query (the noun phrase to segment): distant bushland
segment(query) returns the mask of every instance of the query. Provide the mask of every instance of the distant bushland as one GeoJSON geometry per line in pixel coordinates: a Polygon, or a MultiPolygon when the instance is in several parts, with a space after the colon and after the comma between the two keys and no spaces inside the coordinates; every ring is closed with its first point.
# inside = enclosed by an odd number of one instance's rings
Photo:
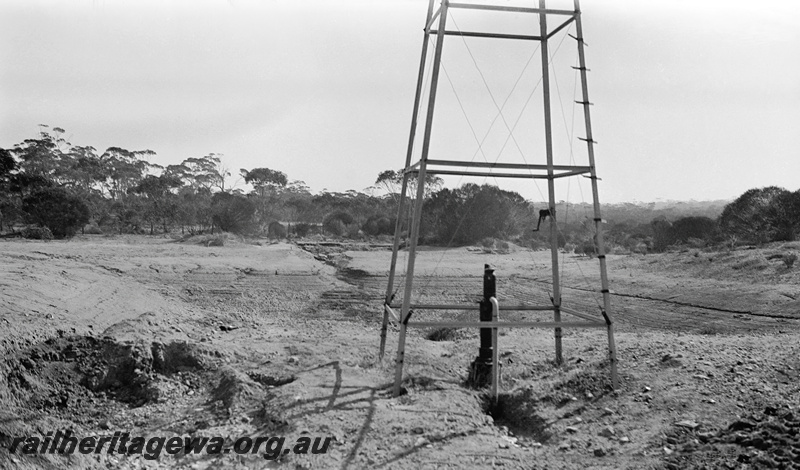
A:
{"type": "MultiPolygon", "coordinates": [[[[101,153],[90,145],[80,146],[66,141],[64,129],[42,125],[38,134],[8,149],[0,149],[0,232],[37,233],[32,227],[46,227],[56,237],[68,237],[80,230],[90,233],[167,233],[175,231],[189,235],[226,232],[252,236],[382,239],[393,235],[399,221],[402,239],[408,237],[417,189],[416,177],[401,170],[380,171],[374,185],[361,191],[312,193],[303,181],[293,180],[279,170],[264,167],[238,170],[241,178],[252,187],[247,190],[230,185],[231,172],[217,153],[191,157],[166,167],[150,163],[154,152],[110,147],[101,153]],[[404,178],[407,191],[403,214],[399,210],[404,178]]],[[[697,248],[796,240],[800,231],[800,192],[773,186],[748,190],[734,201],[633,203],[605,204],[601,208],[606,253],[642,253],[663,251],[686,245],[697,248]]],[[[559,248],[590,255],[597,252],[593,204],[558,201],[553,205],[526,200],[519,194],[493,185],[468,183],[454,188],[444,188],[442,179],[427,174],[422,194],[424,208],[419,232],[421,243],[440,246],[478,245],[499,252],[504,241],[538,250],[551,247],[553,216],[543,220],[537,231],[538,214],[541,209],[554,210],[558,222],[555,240],[559,248]]]]}

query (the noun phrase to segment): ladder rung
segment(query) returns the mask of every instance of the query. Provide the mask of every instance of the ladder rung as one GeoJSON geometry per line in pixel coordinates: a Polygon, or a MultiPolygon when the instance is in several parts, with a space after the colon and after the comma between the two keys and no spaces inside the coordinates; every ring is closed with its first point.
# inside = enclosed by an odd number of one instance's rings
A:
{"type": "MultiPolygon", "coordinates": [[[[480,307],[478,303],[474,303],[472,304],[410,304],[408,309],[427,310],[427,309],[434,310],[476,310],[480,307]]],[[[390,307],[394,309],[400,309],[403,307],[400,305],[391,305],[390,307]]]]}
{"type": "Polygon", "coordinates": [[[568,34],[568,36],[582,43],[583,43],[583,45],[588,47],[588,44],[582,39],[584,38],[578,38],[570,34],[568,34]]]}
{"type": "Polygon", "coordinates": [[[608,325],[601,321],[567,322],[556,322],[508,321],[493,321],[479,322],[457,321],[423,321],[421,322],[411,322],[407,323],[407,327],[430,328],[479,328],[483,329],[488,328],[558,328],[581,327],[605,327],[608,325]]]}

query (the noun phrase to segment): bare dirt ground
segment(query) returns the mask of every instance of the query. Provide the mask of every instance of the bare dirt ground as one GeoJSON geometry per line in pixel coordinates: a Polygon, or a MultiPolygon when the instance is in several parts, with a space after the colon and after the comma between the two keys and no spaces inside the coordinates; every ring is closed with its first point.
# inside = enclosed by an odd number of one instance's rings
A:
{"type": "MultiPolygon", "coordinates": [[[[552,330],[520,329],[501,331],[502,395],[494,408],[485,393],[464,387],[468,366],[478,351],[478,331],[459,330],[430,341],[430,331],[409,330],[403,396],[391,397],[398,329],[390,329],[386,359],[378,361],[379,330],[390,252],[362,247],[310,247],[311,252],[287,243],[259,245],[232,240],[218,248],[164,238],[95,236],[64,242],[3,241],[0,251],[0,468],[576,468],[800,468],[800,266],[786,267],[780,255],[800,251],[800,243],[716,252],[694,250],[658,255],[608,255],[621,384],[615,392],[610,389],[605,330],[564,330],[564,364],[555,366],[552,330]],[[242,436],[333,437],[325,455],[285,455],[274,461],[259,455],[165,455],[153,461],[138,455],[21,455],[7,452],[12,438],[70,428],[76,436],[111,435],[117,431],[146,436],[223,436],[228,447],[242,436]]],[[[549,304],[550,254],[512,247],[510,254],[488,254],[476,249],[425,250],[418,258],[415,299],[459,303],[478,301],[484,262],[496,267],[500,304],[549,304]]],[[[598,260],[563,254],[564,305],[598,315],[598,260]]],[[[474,319],[478,312],[439,312],[438,317],[474,319]]],[[[550,320],[546,314],[509,314],[505,317],[550,320]]]]}

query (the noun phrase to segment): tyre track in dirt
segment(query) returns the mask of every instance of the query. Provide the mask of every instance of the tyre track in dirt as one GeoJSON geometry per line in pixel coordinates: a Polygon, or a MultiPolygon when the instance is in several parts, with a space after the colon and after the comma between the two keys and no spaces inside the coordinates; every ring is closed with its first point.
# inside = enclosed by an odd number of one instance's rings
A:
{"type": "MultiPolygon", "coordinates": [[[[624,297],[664,303],[681,306],[714,311],[725,313],[749,315],[780,319],[784,319],[797,320],[796,316],[777,314],[758,313],[751,310],[742,310],[719,307],[697,304],[689,302],[685,302],[659,298],[640,294],[632,294],[612,291],[611,295],[615,297],[624,297]]],[[[562,286],[563,288],[598,294],[595,290],[578,287],[566,286],[562,286]]],[[[540,280],[534,280],[534,282],[551,285],[551,282],[540,280]]]]}
{"type": "MultiPolygon", "coordinates": [[[[612,291],[612,312],[619,327],[627,330],[639,328],[712,334],[726,334],[800,328],[800,320],[784,314],[767,314],[744,310],[735,310],[713,306],[612,291]]],[[[482,286],[480,277],[457,277],[437,276],[415,278],[413,302],[476,304],[480,299],[482,286]]],[[[517,277],[510,281],[498,281],[497,290],[502,312],[502,305],[551,305],[551,282],[535,279],[517,277]]],[[[589,314],[596,314],[601,321],[600,308],[602,300],[598,292],[586,288],[562,285],[562,300],[564,305],[589,314]]],[[[376,302],[375,310],[379,311],[388,280],[386,276],[360,276],[353,280],[344,269],[337,274],[339,278],[349,283],[358,291],[360,296],[376,302]]],[[[549,312],[523,313],[509,313],[506,318],[535,320],[548,318],[549,312]]],[[[405,279],[401,278],[396,283],[395,300],[402,299],[405,279]]]]}

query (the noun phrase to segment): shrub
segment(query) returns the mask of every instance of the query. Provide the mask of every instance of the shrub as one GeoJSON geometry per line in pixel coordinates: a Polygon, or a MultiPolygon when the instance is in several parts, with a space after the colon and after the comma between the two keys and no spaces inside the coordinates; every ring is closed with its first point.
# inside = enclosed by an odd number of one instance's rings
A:
{"type": "Polygon", "coordinates": [[[725,235],[738,237],[753,243],[762,243],[772,241],[784,241],[793,239],[798,228],[798,219],[800,219],[800,191],[792,193],[782,188],[774,186],[748,190],[733,202],[727,205],[720,216],[719,223],[721,229],[725,235]]]}
{"type": "Polygon", "coordinates": [[[103,234],[103,232],[101,228],[95,223],[91,223],[91,224],[86,225],[83,230],[84,235],[85,234],[103,234]]]}
{"type": "Polygon", "coordinates": [[[426,336],[428,340],[435,341],[453,341],[459,339],[460,335],[460,330],[453,328],[440,328],[429,332],[426,336]]]}
{"type": "Polygon", "coordinates": [[[341,236],[345,233],[346,229],[346,225],[341,220],[337,219],[327,221],[323,224],[323,228],[332,235],[337,236],[341,236]]]}
{"type": "Polygon", "coordinates": [[[310,224],[306,223],[299,223],[292,226],[292,230],[296,235],[300,237],[304,237],[307,236],[312,227],[310,224]]]}
{"type": "Polygon", "coordinates": [[[355,222],[354,217],[350,214],[346,212],[342,211],[337,211],[329,216],[326,220],[338,220],[342,221],[345,225],[349,225],[355,222]]]}
{"type": "Polygon", "coordinates": [[[395,223],[390,218],[380,215],[374,215],[367,219],[367,220],[361,227],[364,233],[371,236],[386,235],[394,235],[395,223]]]}
{"type": "Polygon", "coordinates": [[[784,255],[782,258],[782,262],[783,261],[787,268],[792,268],[794,263],[797,259],[798,258],[797,254],[793,253],[789,253],[791,254],[784,255]]]}
{"type": "Polygon", "coordinates": [[[496,247],[499,252],[502,253],[508,253],[510,249],[509,244],[509,243],[503,240],[498,240],[496,243],[496,247]]]}
{"type": "Polygon", "coordinates": [[[242,196],[222,192],[214,194],[212,201],[212,221],[221,230],[227,232],[231,232],[239,234],[252,232],[254,228],[254,215],[256,211],[255,204],[250,200],[242,196]]]}
{"type": "Polygon", "coordinates": [[[502,190],[494,186],[468,183],[454,189],[445,188],[432,195],[426,203],[427,211],[421,222],[421,233],[439,243],[461,245],[475,244],[486,238],[505,238],[523,232],[519,220],[530,220],[532,208],[519,194],[502,190]]]}
{"type": "Polygon", "coordinates": [[[695,216],[690,216],[678,219],[672,225],[672,235],[675,241],[680,242],[687,242],[694,247],[700,242],[710,241],[718,237],[719,233],[719,228],[717,222],[707,217],[695,216]]]}
{"type": "Polygon", "coordinates": [[[672,224],[662,216],[653,220],[651,223],[651,227],[653,234],[653,250],[657,252],[662,252],[666,250],[668,246],[672,245],[676,240],[672,224]]]}
{"type": "Polygon", "coordinates": [[[335,236],[341,236],[346,233],[346,227],[354,223],[355,221],[352,215],[343,211],[338,211],[327,217],[323,223],[323,229],[335,236]]]}
{"type": "Polygon", "coordinates": [[[287,230],[285,226],[279,222],[274,221],[269,224],[268,229],[268,237],[271,239],[283,239],[287,237],[287,230]]]}
{"type": "Polygon", "coordinates": [[[364,233],[363,233],[358,225],[354,223],[355,224],[350,224],[345,226],[344,234],[347,238],[354,239],[359,239],[363,238],[364,233]]]}
{"type": "Polygon", "coordinates": [[[208,238],[206,242],[206,246],[211,247],[217,247],[224,246],[226,238],[224,234],[219,234],[219,235],[208,238]]]}
{"type": "Polygon", "coordinates": [[[593,241],[585,241],[578,246],[575,250],[576,254],[584,254],[592,258],[597,253],[597,249],[593,241]]]}
{"type": "Polygon", "coordinates": [[[21,231],[23,237],[27,239],[32,239],[43,240],[48,241],[54,238],[49,228],[45,227],[27,227],[21,231]]]}
{"type": "Polygon", "coordinates": [[[47,227],[55,238],[71,237],[82,227],[89,222],[90,214],[88,205],[79,197],[60,187],[46,187],[35,191],[23,199],[22,209],[30,222],[43,227],[47,227]]]}

